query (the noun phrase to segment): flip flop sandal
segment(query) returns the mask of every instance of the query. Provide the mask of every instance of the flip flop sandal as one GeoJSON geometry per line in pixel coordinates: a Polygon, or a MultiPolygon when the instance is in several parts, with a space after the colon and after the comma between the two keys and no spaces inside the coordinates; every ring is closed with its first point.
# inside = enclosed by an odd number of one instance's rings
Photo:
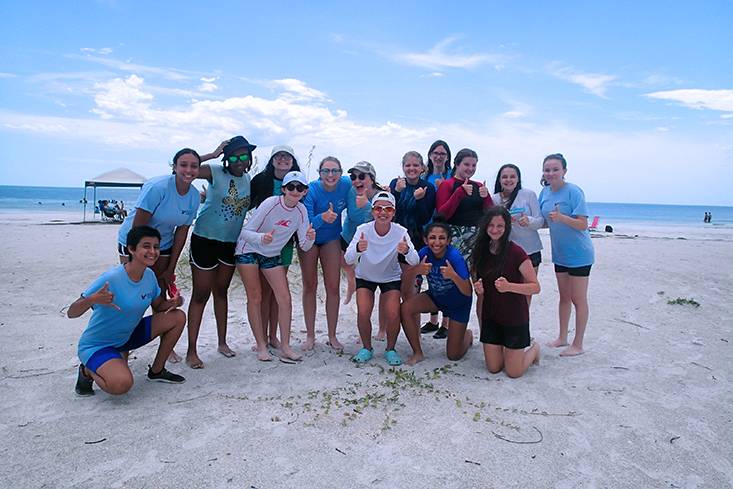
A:
{"type": "Polygon", "coordinates": [[[358,354],[354,356],[352,360],[357,363],[362,364],[364,364],[371,360],[373,356],[373,352],[370,350],[366,349],[362,349],[358,354]]]}
{"type": "Polygon", "coordinates": [[[390,366],[398,366],[402,364],[402,360],[398,354],[395,350],[390,350],[385,352],[385,356],[387,361],[390,366]]]}

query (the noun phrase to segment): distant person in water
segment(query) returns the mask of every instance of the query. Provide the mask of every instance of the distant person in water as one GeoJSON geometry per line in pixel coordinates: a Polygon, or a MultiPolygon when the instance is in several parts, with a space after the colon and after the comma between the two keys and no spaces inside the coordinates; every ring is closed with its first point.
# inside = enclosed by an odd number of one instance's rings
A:
{"type": "Polygon", "coordinates": [[[102,390],[111,394],[120,395],[129,391],[135,381],[128,364],[129,352],[151,342],[154,338],[161,337],[160,344],[154,360],[147,373],[148,380],[172,383],[182,383],[186,380],[181,376],[167,371],[163,366],[182,332],[186,322],[185,313],[177,308],[184,303],[179,293],[165,301],[152,268],[160,255],[160,233],[152,227],[140,226],[132,229],[126,237],[129,262],[117,266],[102,274],[69,308],[67,314],[69,318],[77,318],[91,308],[93,312],[86,329],[79,340],[78,355],[81,361],[75,391],[80,396],[94,395],[93,382],[97,383],[102,390]],[[152,315],[143,317],[149,306],[154,310],[152,315]]]}

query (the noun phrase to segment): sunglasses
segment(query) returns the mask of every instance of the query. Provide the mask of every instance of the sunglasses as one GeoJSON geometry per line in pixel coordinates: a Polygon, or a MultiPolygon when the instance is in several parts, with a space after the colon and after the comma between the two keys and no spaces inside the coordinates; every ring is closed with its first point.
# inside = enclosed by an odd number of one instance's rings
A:
{"type": "Polygon", "coordinates": [[[238,160],[242,162],[246,162],[249,158],[249,154],[242,154],[244,155],[236,156],[231,156],[227,158],[230,163],[236,163],[238,160]]]}
{"type": "Polygon", "coordinates": [[[374,211],[378,212],[382,212],[383,211],[387,213],[390,213],[395,211],[395,207],[391,206],[387,206],[375,205],[372,207],[374,211]]]}
{"type": "Polygon", "coordinates": [[[342,173],[342,169],[338,168],[330,169],[325,169],[325,168],[319,170],[319,174],[323,175],[327,175],[331,174],[334,175],[338,175],[342,173]]]}
{"type": "Polygon", "coordinates": [[[361,173],[357,175],[357,174],[352,173],[350,176],[351,180],[353,181],[357,180],[357,177],[360,180],[364,180],[368,174],[366,173],[361,173]]]}
{"type": "Polygon", "coordinates": [[[306,185],[300,184],[288,183],[285,187],[287,190],[292,191],[297,190],[298,192],[302,192],[304,191],[309,187],[306,185]]]}
{"type": "Polygon", "coordinates": [[[293,158],[292,155],[285,153],[281,153],[283,154],[277,154],[271,159],[275,160],[288,161],[292,161],[293,158]]]}

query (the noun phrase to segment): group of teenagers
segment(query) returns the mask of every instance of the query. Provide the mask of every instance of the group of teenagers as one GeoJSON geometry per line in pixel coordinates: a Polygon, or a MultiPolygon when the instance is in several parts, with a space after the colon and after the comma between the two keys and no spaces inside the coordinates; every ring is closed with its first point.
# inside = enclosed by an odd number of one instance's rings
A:
{"type": "Polygon", "coordinates": [[[559,297],[559,336],[547,346],[565,347],[560,356],[581,355],[588,314],[587,289],[594,253],[587,225],[588,214],[582,189],[564,180],[568,165],[562,154],[547,155],[542,164],[542,193],[523,188],[520,168],[510,163],[499,168],[492,193],[484,184],[473,180],[479,156],[471,149],[461,149],[453,158],[448,143],[439,139],[430,146],[426,163],[419,152],[409,150],[402,159],[402,174],[383,187],[372,164],[362,160],[345,171],[338,159],[329,155],[318,164],[318,180],[308,182],[290,145],[275,146],[264,170],[250,177],[254,146],[240,135],[224,141],[213,153],[202,155],[187,147],[173,156],[173,173],[147,180],[134,207],[120,227],[117,246],[121,264],[101,275],[67,310],[72,319],[93,308],[91,319],[77,346],[80,363],[75,391],[82,396],[94,394],[93,383],[111,394],[124,394],[135,382],[127,360],[130,351],[161,337],[158,351],[146,374],[148,380],[182,384],[186,379],[165,369],[166,361],[182,361],[174,348],[188,321],[188,348],[185,359],[190,368],[204,368],[196,347],[204,309],[212,294],[218,337],[218,352],[230,358],[236,354],[227,343],[228,290],[236,267],[246,290],[248,320],[257,344],[252,347],[261,361],[273,360],[268,347],[279,349],[282,361],[298,361],[303,357],[290,346],[292,304],[287,273],[296,252],[302,275],[302,306],[307,335],[301,350],[314,349],[319,263],[326,295],[325,307],[329,346],[337,351],[344,348],[337,335],[342,270],[348,282],[345,305],[356,296],[360,350],[352,360],[364,364],[373,358],[371,317],[377,301],[379,328],[374,339],[386,342],[385,359],[392,367],[403,363],[395,347],[401,328],[412,350],[407,366],[424,360],[420,334],[435,333],[433,338],[446,339],[446,355],[451,361],[461,359],[474,341],[468,326],[474,293],[486,365],[493,374],[505,370],[508,376],[517,378],[540,359],[540,347],[529,334],[530,297],[541,290],[537,277],[543,247],[537,230],[549,226],[559,297]],[[187,315],[180,308],[185,302],[175,284],[175,269],[193,223],[189,251],[193,287],[187,315]],[[573,306],[575,310],[575,337],[568,343],[568,329],[573,306]],[[195,179],[207,180],[202,193],[193,184],[195,179]],[[430,320],[420,327],[420,313],[431,313],[430,320]],[[223,164],[201,164],[221,156],[223,164]]]}

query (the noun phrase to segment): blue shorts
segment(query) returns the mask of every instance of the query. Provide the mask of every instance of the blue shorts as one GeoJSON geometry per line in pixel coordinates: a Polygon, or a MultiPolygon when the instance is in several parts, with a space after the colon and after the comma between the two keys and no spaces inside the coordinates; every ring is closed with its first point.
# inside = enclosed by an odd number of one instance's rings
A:
{"type": "Polygon", "coordinates": [[[252,264],[257,265],[261,269],[268,269],[283,266],[281,255],[278,255],[274,257],[266,257],[258,253],[248,253],[241,255],[235,255],[235,260],[236,264],[252,264]]]}
{"type": "Polygon", "coordinates": [[[123,359],[121,352],[128,352],[152,342],[151,333],[151,323],[152,315],[142,318],[126,343],[120,347],[104,347],[98,350],[91,355],[85,366],[89,370],[96,372],[98,368],[108,361],[115,358],[123,359]]]}
{"type": "Polygon", "coordinates": [[[444,316],[461,323],[468,323],[470,318],[472,302],[472,296],[465,304],[449,304],[443,303],[434,296],[429,289],[424,293],[431,299],[438,309],[444,316]]]}

